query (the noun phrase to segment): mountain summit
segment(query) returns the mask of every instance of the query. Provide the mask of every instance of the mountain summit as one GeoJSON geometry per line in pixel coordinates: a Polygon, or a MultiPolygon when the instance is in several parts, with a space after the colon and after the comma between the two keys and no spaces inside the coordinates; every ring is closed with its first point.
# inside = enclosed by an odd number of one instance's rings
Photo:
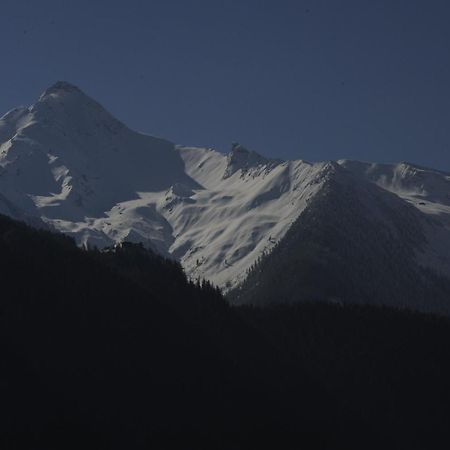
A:
{"type": "Polygon", "coordinates": [[[267,170],[282,162],[281,160],[274,160],[268,159],[253,151],[247,149],[239,143],[233,143],[230,151],[227,157],[227,167],[224,174],[224,178],[228,178],[238,171],[243,175],[250,170],[255,169],[259,167],[263,167],[267,170]]]}
{"type": "MultiPolygon", "coordinates": [[[[359,299],[373,303],[396,302],[383,296],[395,284],[396,291],[402,291],[411,279],[422,280],[415,292],[426,292],[426,285],[441,286],[437,297],[444,298],[450,271],[450,174],[402,163],[390,165],[350,161],[324,162],[284,161],[266,158],[236,143],[228,155],[209,149],[177,146],[169,141],[132,131],[74,85],[60,81],[45,91],[32,106],[11,111],[0,119],[0,212],[35,224],[47,226],[73,236],[80,245],[103,247],[124,241],[140,242],[166,256],[179,260],[190,277],[208,279],[228,291],[233,290],[237,302],[253,301],[246,278],[261,286],[284,278],[286,287],[284,302],[292,298],[343,301],[359,299]],[[362,275],[353,280],[364,280],[363,271],[369,271],[380,286],[386,273],[374,268],[382,263],[392,273],[388,261],[405,268],[397,282],[388,277],[390,285],[373,297],[360,286],[344,289],[346,268],[352,258],[360,263],[353,269],[362,275]],[[326,289],[316,289],[324,276],[335,281],[326,289]],[[389,246],[394,253],[379,253],[380,246],[389,246]],[[278,254],[284,264],[274,263],[278,254]],[[274,270],[283,267],[283,275],[274,270]],[[287,278],[301,282],[288,283],[287,278]],[[288,289],[296,289],[296,296],[288,289]]],[[[418,309],[444,310],[446,305],[428,305],[425,294],[413,301],[418,309]]]]}
{"type": "Polygon", "coordinates": [[[76,94],[84,96],[86,95],[76,86],[70,83],[63,81],[58,81],[44,91],[40,98],[41,99],[52,95],[61,96],[65,94],[76,94]]]}

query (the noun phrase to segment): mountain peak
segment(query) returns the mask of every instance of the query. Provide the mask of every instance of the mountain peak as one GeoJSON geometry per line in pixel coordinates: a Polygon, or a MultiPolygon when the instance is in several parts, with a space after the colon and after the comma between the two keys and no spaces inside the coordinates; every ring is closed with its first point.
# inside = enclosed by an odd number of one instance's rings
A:
{"type": "Polygon", "coordinates": [[[115,132],[125,127],[121,122],[114,117],[99,103],[76,86],[70,83],[63,81],[57,81],[43,92],[37,101],[28,109],[33,115],[34,122],[57,122],[66,128],[66,132],[68,132],[67,128],[75,129],[84,133],[93,133],[93,128],[104,127],[115,132]]]}
{"type": "Polygon", "coordinates": [[[81,92],[79,88],[76,86],[68,82],[59,80],[61,81],[59,81],[55,82],[49,89],[57,90],[74,91],[79,91],[81,92]]]}
{"type": "Polygon", "coordinates": [[[279,164],[282,160],[275,160],[267,158],[254,151],[248,149],[236,142],[234,142],[230,151],[227,157],[227,167],[224,174],[224,179],[229,177],[239,170],[247,171],[248,170],[255,167],[267,165],[274,166],[279,164]]]}
{"type": "Polygon", "coordinates": [[[59,95],[70,94],[75,93],[84,95],[84,93],[76,86],[72,84],[65,81],[58,81],[52,85],[44,91],[40,98],[42,99],[51,95],[59,95]]]}

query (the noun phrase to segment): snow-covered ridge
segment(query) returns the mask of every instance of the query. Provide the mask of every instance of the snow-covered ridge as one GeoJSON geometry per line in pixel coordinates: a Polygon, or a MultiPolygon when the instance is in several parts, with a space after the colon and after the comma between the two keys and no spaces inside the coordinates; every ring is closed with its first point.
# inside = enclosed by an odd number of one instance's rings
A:
{"type": "Polygon", "coordinates": [[[228,178],[238,171],[240,171],[242,177],[250,171],[256,176],[261,173],[261,170],[269,171],[284,161],[280,160],[275,160],[266,158],[253,151],[247,149],[240,144],[236,143],[232,143],[232,148],[227,157],[227,166],[224,173],[223,178],[228,178]]]}
{"type": "MultiPolygon", "coordinates": [[[[0,212],[30,221],[43,221],[51,227],[74,236],[81,245],[107,246],[125,240],[142,242],[167,256],[179,259],[190,276],[206,278],[223,287],[230,288],[242,281],[248,268],[265,252],[269,252],[284,236],[291,225],[307,207],[324,185],[331,180],[348,183],[374,183],[386,190],[393,192],[436,220],[442,217],[435,212],[440,208],[448,215],[450,174],[400,165],[375,165],[348,161],[311,163],[303,161],[284,161],[266,158],[235,143],[229,154],[225,155],[212,149],[177,146],[168,141],[132,131],[79,89],[65,82],[58,82],[45,91],[33,105],[11,111],[0,119],[0,212]]],[[[443,230],[441,239],[446,239],[448,222],[440,221],[443,230]]],[[[440,259],[442,252],[432,260],[440,259]]]]}

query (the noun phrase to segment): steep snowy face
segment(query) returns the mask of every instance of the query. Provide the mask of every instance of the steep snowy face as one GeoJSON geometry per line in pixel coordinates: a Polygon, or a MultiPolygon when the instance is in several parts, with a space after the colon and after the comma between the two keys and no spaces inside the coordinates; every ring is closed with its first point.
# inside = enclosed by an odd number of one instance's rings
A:
{"type": "MultiPolygon", "coordinates": [[[[173,144],[165,140],[134,132],[118,121],[96,102],[68,83],[58,82],[43,93],[33,106],[12,111],[0,119],[0,193],[26,216],[40,216],[61,231],[73,232],[81,242],[105,245],[115,240],[107,222],[96,224],[97,219],[107,217],[109,211],[121,202],[139,198],[139,192],[153,192],[166,189],[178,182],[197,188],[196,183],[185,174],[183,162],[173,144]]],[[[128,230],[121,230],[120,238],[125,238],[128,230]]]]}
{"type": "Polygon", "coordinates": [[[185,162],[186,173],[205,188],[188,195],[175,196],[170,191],[160,202],[157,208],[174,230],[175,239],[170,248],[171,253],[180,259],[188,274],[194,277],[204,277],[228,289],[245,279],[247,269],[265,252],[269,251],[283,237],[287,230],[319,189],[331,168],[327,163],[310,164],[301,161],[275,162],[252,152],[239,150],[239,158],[246,163],[230,172],[230,163],[236,162],[236,146],[228,156],[209,149],[179,147],[180,154],[185,162]]]}

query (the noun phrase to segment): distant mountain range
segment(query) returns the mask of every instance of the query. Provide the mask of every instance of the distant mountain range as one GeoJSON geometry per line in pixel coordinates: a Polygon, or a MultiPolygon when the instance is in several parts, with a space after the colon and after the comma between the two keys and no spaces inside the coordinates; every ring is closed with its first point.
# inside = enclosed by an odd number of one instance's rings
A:
{"type": "Polygon", "coordinates": [[[44,92],[32,106],[14,109],[0,119],[0,212],[33,225],[57,230],[74,237],[79,245],[103,248],[122,241],[140,242],[163,255],[179,260],[189,277],[207,279],[224,289],[234,302],[263,304],[280,301],[322,300],[336,302],[386,304],[428,311],[450,312],[450,174],[406,163],[381,164],[342,160],[326,162],[286,161],[266,158],[235,143],[227,156],[212,149],[177,146],[168,141],[132,131],[76,87],[59,81],[44,92]]]}

